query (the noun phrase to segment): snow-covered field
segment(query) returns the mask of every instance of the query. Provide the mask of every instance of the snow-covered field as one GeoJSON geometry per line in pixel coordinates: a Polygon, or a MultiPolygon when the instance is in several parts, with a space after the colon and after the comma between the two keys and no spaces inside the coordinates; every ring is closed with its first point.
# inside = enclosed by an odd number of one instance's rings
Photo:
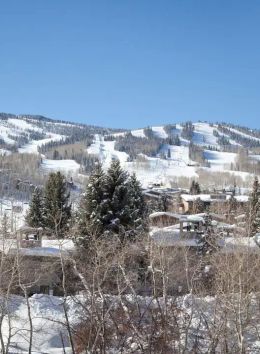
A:
{"type": "Polygon", "coordinates": [[[233,153],[223,152],[207,150],[204,151],[204,156],[206,160],[210,163],[212,169],[220,171],[221,170],[230,169],[230,165],[236,161],[237,154],[233,153]]]}
{"type": "Polygon", "coordinates": [[[31,153],[38,154],[38,147],[42,146],[43,145],[52,141],[59,141],[63,139],[65,137],[63,136],[58,134],[48,133],[49,137],[44,139],[38,140],[33,140],[29,143],[25,145],[18,149],[19,152],[22,153],[31,153]]]}
{"type": "Polygon", "coordinates": [[[189,148],[186,146],[178,146],[165,144],[161,150],[160,153],[161,154],[163,153],[167,158],[167,159],[175,161],[177,166],[178,165],[180,166],[187,165],[194,163],[190,160],[189,155],[189,148]]]}
{"type": "MultiPolygon", "coordinates": [[[[139,345],[141,342],[144,348],[151,342],[148,335],[152,329],[155,339],[159,337],[162,327],[155,327],[151,320],[151,316],[153,312],[153,320],[157,319],[159,323],[156,309],[160,308],[159,312],[167,308],[167,321],[164,325],[169,331],[167,338],[167,344],[177,353],[193,353],[195,348],[199,348],[201,354],[210,353],[213,345],[215,346],[214,353],[221,353],[224,347],[234,348],[233,353],[239,353],[239,325],[242,325],[244,345],[246,349],[245,353],[256,354],[260,352],[259,332],[260,328],[259,318],[258,297],[250,293],[250,299],[240,299],[237,293],[217,298],[212,296],[200,297],[189,294],[182,297],[175,298],[167,297],[167,299],[136,296],[127,295],[124,309],[126,312],[128,307],[135,306],[141,311],[142,317],[138,318],[138,310],[136,317],[137,327],[133,331],[132,326],[128,326],[128,333],[125,329],[123,342],[115,336],[110,338],[110,349],[108,353],[143,353],[139,345]],[[239,309],[246,312],[250,319],[246,321],[245,312],[239,313],[239,309]],[[120,342],[120,350],[116,347],[120,342]],[[249,305],[245,309],[245,303],[249,305]]],[[[18,296],[11,296],[7,304],[7,311],[1,327],[5,343],[10,336],[10,344],[9,353],[18,354],[24,354],[29,352],[29,343],[30,333],[32,333],[32,354],[54,354],[71,353],[70,343],[64,309],[66,308],[70,329],[78,325],[82,317],[87,320],[88,309],[86,308],[84,295],[64,298],[38,294],[29,298],[29,303],[32,321],[32,332],[28,318],[28,307],[25,298],[18,296]]],[[[110,317],[106,311],[103,322],[111,331],[122,323],[116,318],[109,322],[110,317]]],[[[117,304],[121,301],[115,296],[105,296],[105,302],[114,305],[108,308],[112,318],[117,304]]],[[[97,308],[102,306],[97,301],[97,308]]]]}
{"type": "Polygon", "coordinates": [[[144,129],[140,129],[136,130],[132,130],[131,133],[133,136],[145,138],[146,136],[144,133],[144,129]]]}
{"type": "MultiPolygon", "coordinates": [[[[61,354],[65,351],[67,354],[71,353],[68,335],[66,328],[66,322],[64,312],[64,300],[58,297],[43,295],[34,295],[29,299],[29,303],[31,311],[33,330],[33,335],[32,340],[33,344],[32,349],[32,353],[36,354],[61,354]]],[[[11,329],[11,339],[9,353],[18,354],[24,354],[29,352],[29,339],[30,329],[28,317],[28,311],[25,297],[19,296],[11,296],[8,306],[8,311],[9,315],[5,317],[2,326],[2,332],[5,339],[7,340],[9,333],[9,329],[11,329]],[[8,323],[8,316],[11,322],[8,323]]],[[[71,298],[68,298],[66,304],[68,315],[72,324],[78,319],[78,311],[77,306],[71,298]]]]}
{"type": "Polygon", "coordinates": [[[76,161],[72,160],[55,160],[47,159],[43,158],[42,161],[41,165],[41,169],[48,172],[53,171],[61,171],[67,174],[68,173],[75,173],[79,172],[80,168],[80,166],[76,161]]]}
{"type": "Polygon", "coordinates": [[[207,145],[216,146],[218,145],[217,140],[218,139],[214,136],[213,132],[215,128],[214,126],[211,126],[207,123],[194,123],[193,125],[195,129],[194,130],[193,138],[192,140],[194,144],[205,146],[207,145]]]}
{"type": "Polygon", "coordinates": [[[8,123],[9,123],[19,129],[24,130],[32,130],[40,132],[42,132],[42,129],[35,126],[22,119],[16,118],[8,118],[8,123]]]}
{"type": "Polygon", "coordinates": [[[153,134],[159,138],[164,139],[166,139],[168,137],[167,133],[165,131],[163,126],[160,126],[156,127],[152,127],[152,131],[155,133],[153,134]]]}
{"type": "Polygon", "coordinates": [[[98,155],[103,164],[105,168],[108,168],[110,164],[113,159],[118,159],[123,166],[126,162],[129,157],[127,153],[118,151],[114,149],[115,141],[105,141],[103,137],[97,134],[96,134],[94,140],[92,144],[86,151],[90,154],[98,155]]]}

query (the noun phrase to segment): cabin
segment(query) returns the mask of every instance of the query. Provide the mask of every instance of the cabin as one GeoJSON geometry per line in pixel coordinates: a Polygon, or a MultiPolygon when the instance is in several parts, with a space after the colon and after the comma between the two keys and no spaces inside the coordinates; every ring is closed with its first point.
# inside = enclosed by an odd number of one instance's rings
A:
{"type": "Polygon", "coordinates": [[[41,247],[42,245],[42,237],[43,229],[41,228],[35,228],[26,226],[21,228],[18,231],[18,244],[20,248],[30,248],[41,247]]]}
{"type": "MultiPolygon", "coordinates": [[[[25,283],[28,290],[28,294],[32,295],[36,293],[43,293],[52,295],[63,296],[62,280],[63,278],[62,271],[61,256],[63,261],[63,267],[66,269],[73,267],[70,258],[70,254],[75,251],[74,245],[72,241],[67,239],[62,240],[56,239],[46,239],[41,228],[22,227],[22,228],[18,230],[16,238],[0,239],[0,251],[5,260],[13,264],[17,261],[19,264],[19,271],[21,283],[25,283]]],[[[17,283],[15,289],[12,289],[13,293],[23,295],[22,289],[17,283]]],[[[75,278],[75,275],[73,271],[69,271],[67,276],[75,278]]],[[[71,288],[66,289],[71,293],[74,293],[75,289],[71,288]]],[[[77,279],[73,282],[77,285],[77,279]]],[[[7,285],[9,280],[7,278],[7,285]]]]}
{"type": "Polygon", "coordinates": [[[150,226],[163,229],[173,229],[178,232],[181,238],[186,238],[195,237],[203,230],[204,218],[205,214],[190,215],[186,215],[176,214],[168,212],[157,212],[149,215],[150,226]]]}
{"type": "MultiPolygon", "coordinates": [[[[215,206],[217,210],[218,208],[220,211],[224,204],[228,202],[231,197],[231,195],[226,193],[220,193],[222,194],[215,193],[217,194],[201,194],[195,195],[185,194],[181,194],[181,199],[180,212],[184,213],[188,213],[192,212],[195,206],[195,203],[199,201],[202,205],[204,210],[208,209],[209,207],[214,206],[215,206]]],[[[243,195],[237,195],[239,196],[234,196],[235,199],[239,208],[243,208],[248,201],[250,197],[243,195]]]]}

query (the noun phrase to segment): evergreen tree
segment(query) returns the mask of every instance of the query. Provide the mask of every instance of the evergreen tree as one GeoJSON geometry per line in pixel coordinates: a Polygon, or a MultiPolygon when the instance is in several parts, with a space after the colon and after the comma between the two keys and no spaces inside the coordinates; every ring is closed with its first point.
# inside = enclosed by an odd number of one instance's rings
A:
{"type": "Polygon", "coordinates": [[[135,174],[134,174],[130,176],[128,184],[128,202],[127,204],[129,208],[130,216],[130,221],[129,226],[135,228],[139,230],[143,229],[145,225],[146,207],[142,191],[140,182],[137,179],[135,174]]]}
{"type": "Polygon", "coordinates": [[[122,169],[118,160],[113,160],[109,168],[105,177],[104,190],[104,199],[102,207],[104,225],[106,225],[106,229],[116,231],[114,232],[119,232],[119,230],[129,225],[131,218],[128,203],[128,174],[122,169]]]}
{"type": "Polygon", "coordinates": [[[198,243],[199,247],[198,249],[198,253],[202,255],[208,255],[212,253],[218,249],[217,241],[217,237],[215,233],[214,234],[214,229],[212,225],[212,219],[208,212],[204,218],[204,231],[200,236],[199,234],[198,243]]]}
{"type": "Polygon", "coordinates": [[[256,176],[253,184],[253,188],[249,202],[248,209],[247,217],[248,223],[248,236],[253,236],[257,233],[260,232],[260,185],[257,177],[256,176]]]}
{"type": "Polygon", "coordinates": [[[129,176],[121,167],[119,161],[115,160],[111,164],[106,174],[99,163],[90,176],[86,191],[82,198],[78,215],[78,243],[87,248],[90,240],[93,236],[97,237],[104,236],[108,237],[111,232],[118,234],[120,238],[130,237],[134,238],[137,233],[142,231],[145,227],[146,205],[144,201],[140,184],[135,175],[129,176]]]}
{"type": "Polygon", "coordinates": [[[36,187],[32,195],[31,202],[30,200],[29,210],[26,216],[26,221],[29,226],[34,227],[40,227],[44,226],[44,213],[43,198],[42,191],[40,188],[36,187]]]}
{"type": "Polygon", "coordinates": [[[70,195],[67,189],[65,178],[59,171],[55,173],[51,173],[45,186],[44,195],[44,225],[48,228],[55,232],[58,237],[62,236],[62,232],[66,230],[71,216],[71,204],[69,203],[70,195]]]}
{"type": "Polygon", "coordinates": [[[237,210],[238,206],[238,204],[234,194],[236,193],[233,192],[229,200],[228,201],[228,213],[229,217],[234,216],[237,210]]]}
{"type": "Polygon", "coordinates": [[[6,240],[4,239],[8,238],[9,234],[8,229],[9,231],[10,226],[10,222],[6,213],[5,212],[1,220],[0,232],[2,240],[6,240]]]}
{"type": "Polygon", "coordinates": [[[198,199],[194,200],[192,207],[192,212],[193,214],[197,214],[205,212],[205,206],[203,202],[199,197],[198,199]]]}
{"type": "Polygon", "coordinates": [[[198,276],[207,290],[212,289],[212,283],[214,279],[214,275],[212,272],[211,258],[211,254],[215,252],[219,249],[218,238],[214,231],[212,224],[212,220],[211,216],[207,213],[204,219],[204,232],[198,236],[198,254],[200,258],[200,266],[198,270],[199,273],[198,276]]]}
{"type": "Polygon", "coordinates": [[[201,189],[199,183],[193,180],[190,187],[190,194],[195,195],[199,194],[201,193],[201,189]]]}
{"type": "Polygon", "coordinates": [[[165,194],[163,194],[159,197],[157,205],[157,210],[160,211],[166,212],[168,209],[168,196],[165,194]]]}
{"type": "Polygon", "coordinates": [[[78,231],[79,235],[83,240],[88,235],[95,233],[95,234],[99,234],[103,232],[104,227],[102,217],[102,205],[104,197],[104,178],[105,176],[100,163],[98,163],[95,167],[90,176],[86,190],[81,200],[80,204],[78,222],[78,231]]]}

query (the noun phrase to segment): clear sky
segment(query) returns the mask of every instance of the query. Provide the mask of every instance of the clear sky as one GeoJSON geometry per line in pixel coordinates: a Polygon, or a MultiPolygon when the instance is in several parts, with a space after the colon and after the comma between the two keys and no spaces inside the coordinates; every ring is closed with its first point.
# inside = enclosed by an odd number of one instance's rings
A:
{"type": "Polygon", "coordinates": [[[86,0],[9,0],[0,2],[0,112],[40,114],[53,118],[69,120],[105,126],[128,128],[190,120],[226,121],[260,128],[260,0],[250,0],[86,0]]]}

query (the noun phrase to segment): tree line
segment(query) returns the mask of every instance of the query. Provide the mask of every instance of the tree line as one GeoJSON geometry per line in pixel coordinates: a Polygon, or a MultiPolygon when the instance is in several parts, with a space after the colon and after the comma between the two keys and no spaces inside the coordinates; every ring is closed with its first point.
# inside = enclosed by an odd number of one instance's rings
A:
{"type": "Polygon", "coordinates": [[[75,242],[80,246],[87,247],[89,241],[93,236],[98,237],[116,234],[122,242],[126,239],[135,239],[136,235],[145,230],[145,221],[147,210],[142,193],[141,186],[135,175],[128,175],[121,167],[119,161],[115,160],[111,164],[110,168],[104,173],[102,166],[98,163],[91,174],[85,192],[80,201],[78,210],[72,215],[70,199],[70,195],[65,177],[59,172],[51,173],[43,189],[36,188],[32,196],[26,220],[28,224],[33,227],[43,227],[50,230],[58,237],[66,237],[69,227],[73,224],[75,232],[75,242]]]}

